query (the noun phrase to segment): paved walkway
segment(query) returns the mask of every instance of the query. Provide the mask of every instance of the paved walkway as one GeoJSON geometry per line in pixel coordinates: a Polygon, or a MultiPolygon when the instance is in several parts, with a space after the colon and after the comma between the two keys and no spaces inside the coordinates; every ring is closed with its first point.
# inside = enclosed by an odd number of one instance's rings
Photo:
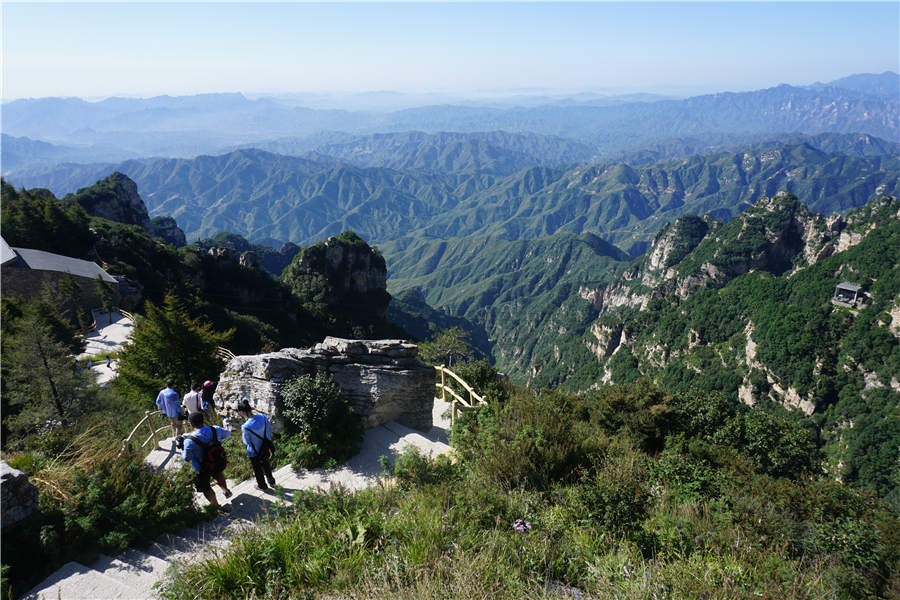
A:
{"type": "MultiPolygon", "coordinates": [[[[360,453],[338,468],[295,471],[288,465],[275,471],[276,492],[265,493],[253,488],[256,481],[252,478],[239,483],[228,481],[233,496],[226,501],[217,486],[213,486],[222,504],[231,506],[230,512],[213,520],[182,531],[177,535],[165,534],[145,549],[130,549],[116,557],[102,556],[88,566],[75,562],[68,563],[27,593],[23,598],[48,600],[60,598],[79,600],[129,599],[143,600],[157,597],[153,586],[171,566],[195,561],[214,554],[229,545],[231,537],[245,528],[255,528],[261,517],[284,510],[299,490],[327,490],[337,485],[355,491],[375,484],[382,475],[381,455],[396,456],[408,446],[415,446],[423,455],[432,456],[450,451],[448,440],[449,419],[444,416],[450,405],[435,399],[433,414],[434,427],[426,434],[393,422],[366,431],[360,453]]],[[[174,446],[174,439],[170,438],[148,456],[147,462],[158,468],[180,468],[182,461],[174,446]]],[[[196,501],[202,505],[208,501],[200,494],[195,492],[196,501]]]]}
{"type": "MultiPolygon", "coordinates": [[[[133,322],[119,312],[105,313],[92,310],[92,315],[96,324],[96,328],[90,332],[86,339],[86,345],[85,352],[77,356],[76,360],[83,362],[91,357],[119,351],[129,339],[134,327],[133,322]]],[[[107,367],[105,361],[99,361],[91,367],[98,384],[105,385],[116,376],[117,361],[113,359],[111,367],[107,367]]]]}

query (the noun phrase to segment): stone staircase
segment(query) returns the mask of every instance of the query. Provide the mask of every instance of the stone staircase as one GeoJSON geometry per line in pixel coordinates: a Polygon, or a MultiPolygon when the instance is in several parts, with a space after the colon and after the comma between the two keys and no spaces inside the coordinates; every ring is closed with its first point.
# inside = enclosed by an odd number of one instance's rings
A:
{"type": "MultiPolygon", "coordinates": [[[[306,470],[296,473],[289,465],[274,471],[277,486],[275,490],[265,492],[254,489],[255,479],[228,483],[233,495],[226,500],[217,486],[213,485],[221,505],[230,507],[230,511],[212,520],[173,534],[162,535],[146,548],[132,548],[114,557],[102,555],[87,566],[75,561],[67,563],[23,596],[27,600],[94,600],[117,599],[144,600],[157,597],[154,588],[168,569],[210,556],[229,545],[231,538],[247,528],[255,528],[261,517],[275,515],[289,507],[295,494],[302,490],[328,490],[334,485],[355,491],[373,485],[383,471],[379,458],[383,455],[398,455],[408,446],[415,446],[423,455],[432,456],[450,451],[447,438],[449,420],[443,417],[450,405],[435,399],[434,421],[437,425],[429,432],[423,433],[393,422],[367,430],[360,452],[342,466],[332,469],[306,470]]],[[[170,438],[148,456],[147,462],[157,468],[180,468],[182,460],[174,447],[174,439],[170,438]]],[[[194,493],[201,506],[207,502],[201,494],[194,493]]]]}

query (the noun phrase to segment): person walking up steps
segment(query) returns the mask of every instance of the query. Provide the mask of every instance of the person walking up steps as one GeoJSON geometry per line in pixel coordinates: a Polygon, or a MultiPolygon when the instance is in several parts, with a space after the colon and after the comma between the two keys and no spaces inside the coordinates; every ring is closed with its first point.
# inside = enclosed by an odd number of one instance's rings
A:
{"type": "Polygon", "coordinates": [[[191,390],[189,393],[185,394],[182,405],[189,415],[199,412],[203,413],[208,416],[208,406],[202,399],[200,392],[199,393],[200,384],[196,382],[191,384],[191,390]]]}
{"type": "Polygon", "coordinates": [[[185,436],[182,456],[185,461],[190,463],[195,473],[195,488],[207,498],[212,505],[219,507],[216,495],[211,486],[211,479],[215,481],[223,491],[225,498],[231,497],[232,493],[228,488],[224,473],[224,469],[227,464],[227,459],[224,449],[221,445],[221,441],[231,436],[230,431],[224,428],[210,425],[204,427],[204,415],[200,411],[190,414],[189,421],[194,431],[192,435],[185,436]]]}
{"type": "Polygon", "coordinates": [[[181,422],[179,418],[182,413],[182,409],[179,396],[177,392],[172,387],[174,383],[172,379],[166,380],[166,387],[159,392],[156,401],[156,405],[159,411],[163,413],[169,418],[172,428],[174,437],[181,435],[182,427],[181,422]]]}
{"type": "Polygon", "coordinates": [[[261,414],[252,415],[252,410],[248,402],[244,400],[237,404],[237,411],[246,421],[242,426],[242,438],[247,448],[247,453],[252,465],[257,483],[255,487],[259,490],[266,491],[275,486],[275,481],[270,462],[274,451],[274,446],[271,440],[271,424],[265,415],[261,414]]]}

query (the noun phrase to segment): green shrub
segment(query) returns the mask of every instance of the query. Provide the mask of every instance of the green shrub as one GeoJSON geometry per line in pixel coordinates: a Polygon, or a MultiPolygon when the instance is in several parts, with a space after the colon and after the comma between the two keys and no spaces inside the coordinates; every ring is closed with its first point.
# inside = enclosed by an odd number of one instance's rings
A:
{"type": "Polygon", "coordinates": [[[596,524],[611,530],[621,532],[629,532],[637,528],[644,519],[651,501],[649,489],[646,457],[638,452],[625,450],[608,456],[603,462],[602,466],[588,475],[576,486],[569,488],[571,518],[576,522],[592,525],[596,524]]]}
{"type": "MultiPolygon", "coordinates": [[[[510,387],[501,378],[497,370],[486,361],[481,360],[460,363],[453,366],[452,371],[458,375],[465,381],[490,404],[507,401],[510,395],[510,387]]],[[[452,378],[448,378],[451,387],[465,399],[468,393],[452,378]]]]}
{"type": "Polygon", "coordinates": [[[713,451],[713,448],[709,448],[700,440],[687,441],[682,435],[670,437],[667,441],[666,448],[651,465],[650,471],[655,480],[671,489],[676,499],[685,502],[693,502],[714,494],[717,489],[715,472],[713,467],[706,459],[704,455],[706,451],[713,451]]]}
{"type": "Polygon", "coordinates": [[[424,456],[413,446],[407,446],[397,457],[391,469],[392,473],[397,479],[402,487],[412,487],[438,483],[452,478],[454,471],[454,467],[446,455],[442,455],[432,458],[424,456]]]}
{"type": "Polygon", "coordinates": [[[777,477],[782,476],[795,477],[804,472],[813,472],[821,459],[808,431],[796,422],[758,410],[751,410],[743,413],[731,420],[722,432],[722,440],[728,440],[729,444],[749,457],[758,471],[777,477]]]}
{"type": "Polygon", "coordinates": [[[522,485],[535,489],[545,489],[553,482],[574,477],[575,470],[588,464],[586,449],[573,434],[574,421],[570,399],[566,395],[553,392],[534,393],[523,391],[513,395],[505,404],[490,404],[459,420],[453,434],[453,443],[464,462],[490,479],[510,488],[522,485]]]}
{"type": "Polygon", "coordinates": [[[281,413],[284,418],[289,434],[296,434],[302,443],[314,446],[317,450],[298,445],[291,459],[295,464],[308,463],[304,466],[318,466],[329,459],[341,462],[352,456],[358,451],[364,433],[361,420],[346,400],[340,396],[340,390],[327,374],[319,372],[314,375],[301,375],[287,382],[281,391],[281,413]]]}

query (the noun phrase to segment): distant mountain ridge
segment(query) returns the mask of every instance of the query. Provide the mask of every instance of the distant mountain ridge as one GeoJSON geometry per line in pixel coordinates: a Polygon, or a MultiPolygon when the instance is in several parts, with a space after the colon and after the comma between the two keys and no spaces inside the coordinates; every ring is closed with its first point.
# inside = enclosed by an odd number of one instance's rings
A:
{"type": "Polygon", "coordinates": [[[813,89],[819,89],[830,87],[852,90],[867,95],[896,100],[900,95],[900,75],[889,70],[880,74],[860,74],[852,75],[826,83],[816,83],[806,87],[813,89]]]}
{"type": "Polygon", "coordinates": [[[879,75],[857,75],[819,86],[796,87],[785,84],[751,92],[709,94],[685,99],[661,99],[638,96],[580,103],[577,96],[567,103],[551,97],[543,104],[531,100],[518,107],[492,102],[417,106],[396,111],[313,109],[270,98],[250,99],[241,94],[214,94],[180,97],[162,96],[148,99],[112,98],[93,103],[76,98],[48,98],[16,100],[4,104],[4,134],[69,146],[101,146],[119,150],[121,156],[192,156],[255,143],[263,144],[279,138],[301,138],[325,131],[339,131],[359,135],[390,132],[421,131],[425,133],[499,131],[558,136],[585,142],[600,154],[638,151],[663,139],[713,134],[768,135],[794,131],[808,134],[857,132],[900,141],[898,118],[900,100],[889,92],[897,73],[879,75]]]}
{"type": "MultiPolygon", "coordinates": [[[[571,168],[531,166],[506,174],[523,163],[523,153],[484,145],[453,134],[445,145],[409,144],[407,153],[384,154],[391,163],[414,163],[415,170],[353,166],[317,153],[306,158],[281,156],[257,150],[242,150],[219,156],[131,161],[115,165],[70,165],[10,180],[25,187],[46,187],[60,194],[92,183],[116,170],[136,181],[152,216],[163,214],[174,216],[190,240],[230,230],[252,241],[268,238],[306,245],[349,228],[376,244],[410,235],[443,238],[477,235],[512,239],[542,237],[564,230],[593,233],[638,254],[665,222],[685,213],[712,214],[725,221],[762,196],[785,189],[805,198],[813,209],[826,213],[850,210],[878,194],[898,193],[900,158],[875,154],[863,157],[826,153],[805,143],[771,147],[763,145],[740,151],[666,161],[638,167],[623,164],[577,165],[571,168]],[[423,161],[423,148],[433,148],[431,161],[423,161]],[[458,153],[462,146],[483,152],[458,153]]],[[[856,151],[873,147],[872,137],[826,135],[819,140],[856,151]]],[[[383,146],[406,145],[407,136],[386,136],[383,146]]],[[[433,142],[440,137],[415,134],[433,142]]],[[[893,147],[885,141],[879,145],[889,150],[893,147]]]]}

